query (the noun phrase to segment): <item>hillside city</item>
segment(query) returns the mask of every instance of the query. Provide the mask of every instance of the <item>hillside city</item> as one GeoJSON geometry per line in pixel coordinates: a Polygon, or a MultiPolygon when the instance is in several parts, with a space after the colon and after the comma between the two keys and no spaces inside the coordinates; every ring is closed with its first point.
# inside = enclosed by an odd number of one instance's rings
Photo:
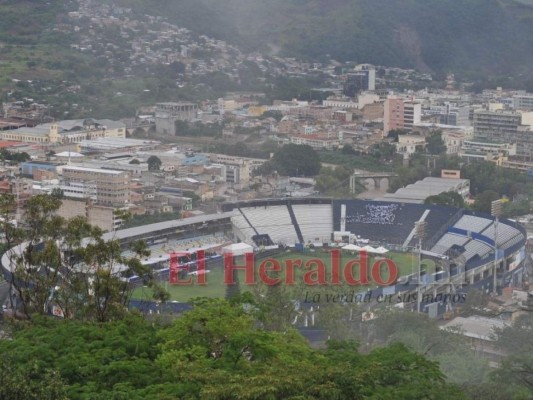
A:
{"type": "Polygon", "coordinates": [[[10,356],[0,363],[0,398],[529,398],[532,395],[533,93],[516,85],[481,87],[477,80],[467,79],[461,71],[375,65],[366,60],[312,60],[263,49],[252,51],[230,42],[179,26],[170,18],[141,12],[123,1],[69,0],[42,36],[59,38],[62,54],[20,50],[25,45],[1,43],[0,60],[0,350],[10,356]],[[263,262],[260,269],[291,264],[291,255],[316,270],[339,254],[339,263],[369,254],[369,268],[384,273],[380,262],[391,261],[398,274],[392,285],[380,285],[374,270],[364,291],[328,286],[318,272],[311,286],[260,285],[251,289],[244,284],[244,266],[250,253],[263,262]],[[236,259],[243,270],[233,275],[236,287],[221,284],[227,261],[236,259]],[[211,284],[206,292],[180,285],[185,278],[198,281],[204,273],[211,284]],[[294,371],[309,368],[309,376],[293,373],[269,387],[287,367],[294,371]],[[75,376],[69,354],[79,354],[80,376],[75,376]],[[37,364],[31,367],[24,356],[30,345],[37,364]],[[138,348],[132,350],[123,333],[130,330],[138,348]],[[110,337],[100,348],[91,347],[95,337],[110,337]],[[401,364],[414,366],[404,377],[395,368],[401,364]],[[71,326],[38,319],[52,314],[54,321],[73,321],[71,326]],[[18,50],[27,57],[8,66],[18,50]],[[117,346],[117,365],[106,352],[117,346]],[[46,361],[40,354],[58,353],[46,361]]]}

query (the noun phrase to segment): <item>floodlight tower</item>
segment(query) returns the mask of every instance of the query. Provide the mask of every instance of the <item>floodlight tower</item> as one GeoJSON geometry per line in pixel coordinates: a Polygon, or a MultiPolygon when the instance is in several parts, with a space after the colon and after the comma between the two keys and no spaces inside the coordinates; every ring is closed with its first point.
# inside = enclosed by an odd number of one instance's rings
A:
{"type": "Polygon", "coordinates": [[[498,246],[497,242],[498,238],[498,230],[499,218],[502,212],[502,200],[496,200],[491,202],[491,214],[495,219],[494,225],[495,229],[494,234],[494,257],[493,280],[493,294],[497,296],[497,276],[498,254],[498,246]]]}
{"type": "Polygon", "coordinates": [[[417,312],[420,313],[421,309],[421,293],[420,289],[421,283],[421,264],[422,246],[422,242],[425,237],[426,233],[426,225],[427,225],[426,221],[416,221],[415,224],[415,236],[418,240],[418,268],[417,291],[417,312]]]}

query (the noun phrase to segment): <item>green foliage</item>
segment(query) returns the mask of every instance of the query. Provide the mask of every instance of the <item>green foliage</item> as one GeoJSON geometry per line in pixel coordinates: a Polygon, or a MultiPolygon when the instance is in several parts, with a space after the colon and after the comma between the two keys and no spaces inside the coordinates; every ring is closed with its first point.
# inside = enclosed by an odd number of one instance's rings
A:
{"type": "Polygon", "coordinates": [[[148,167],[150,171],[159,171],[161,167],[162,163],[160,159],[156,156],[153,155],[149,157],[147,161],[148,167]]]}
{"type": "Polygon", "coordinates": [[[491,203],[496,200],[500,199],[500,194],[492,190],[487,190],[477,195],[474,204],[472,205],[472,209],[482,212],[489,213],[491,212],[491,203]]]}
{"type": "Polygon", "coordinates": [[[461,171],[461,176],[465,179],[470,179],[471,192],[475,195],[488,190],[494,191],[512,198],[517,194],[523,192],[528,179],[524,172],[502,168],[498,168],[494,163],[484,161],[470,164],[463,167],[461,171]]]}
{"type": "Polygon", "coordinates": [[[305,145],[288,144],[276,151],[272,159],[267,162],[257,172],[265,174],[271,171],[277,171],[280,175],[299,176],[315,176],[320,172],[321,164],[318,155],[312,147],[305,145]]]}
{"type": "Polygon", "coordinates": [[[395,129],[389,131],[387,137],[389,138],[393,138],[394,142],[398,142],[399,139],[397,138],[401,135],[404,135],[409,133],[409,131],[404,129],[395,129]]]}
{"type": "Polygon", "coordinates": [[[511,201],[507,202],[503,204],[503,217],[507,218],[511,218],[528,214],[531,212],[531,204],[529,199],[521,199],[523,200],[511,201]]]}
{"type": "Polygon", "coordinates": [[[471,0],[462,4],[452,0],[377,0],[372,2],[359,0],[341,0],[333,3],[320,0],[274,0],[267,3],[241,0],[229,0],[222,3],[216,0],[184,0],[177,3],[170,0],[121,1],[124,6],[132,7],[140,14],[155,14],[167,17],[181,26],[235,43],[249,50],[268,50],[270,43],[280,47],[283,55],[315,59],[357,60],[382,65],[409,67],[443,72],[459,70],[470,76],[498,74],[505,76],[518,71],[531,75],[526,67],[532,60],[528,39],[533,34],[531,5],[508,0],[471,0]]]}
{"type": "Polygon", "coordinates": [[[19,399],[102,399],[123,398],[155,400],[180,398],[217,399],[326,399],[383,398],[406,399],[420,398],[443,399],[460,399],[465,398],[456,387],[446,382],[436,363],[397,344],[389,347],[377,349],[366,355],[360,354],[354,342],[331,342],[325,350],[312,349],[299,334],[289,327],[279,331],[265,330],[258,319],[260,311],[250,296],[243,295],[229,302],[222,300],[196,299],[193,309],[178,318],[169,326],[159,326],[131,314],[121,321],[95,323],[39,319],[14,331],[12,339],[0,341],[0,353],[9,355],[0,374],[1,386],[0,393],[28,393],[29,396],[5,397],[19,399]]]}
{"type": "Polygon", "coordinates": [[[22,366],[17,368],[11,357],[4,354],[0,362],[0,398],[14,400],[67,400],[67,396],[63,381],[57,372],[49,369],[40,368],[37,364],[32,364],[22,366]]]}
{"type": "Polygon", "coordinates": [[[382,311],[378,318],[373,321],[373,327],[376,333],[375,339],[382,343],[402,343],[414,352],[425,355],[431,360],[439,362],[444,373],[452,382],[465,385],[482,381],[486,378],[489,371],[488,365],[486,361],[477,357],[464,339],[453,330],[441,330],[435,320],[431,320],[425,315],[402,311],[382,311]]]}
{"type": "Polygon", "coordinates": [[[63,382],[70,399],[95,398],[113,398],[121,392],[132,393],[138,389],[160,382],[161,371],[155,367],[155,359],[158,353],[155,329],[140,317],[128,316],[125,320],[104,324],[70,321],[38,320],[31,326],[15,331],[13,341],[1,341],[0,348],[3,354],[9,354],[12,367],[23,369],[34,368],[31,387],[48,384],[47,371],[57,371],[63,382]]]}
{"type": "Polygon", "coordinates": [[[531,333],[533,326],[533,313],[527,312],[518,317],[511,326],[495,329],[494,336],[498,344],[508,355],[503,361],[499,369],[493,374],[493,378],[496,383],[500,385],[498,392],[502,392],[502,387],[506,389],[508,398],[531,398],[533,395],[533,359],[532,355],[533,343],[533,339],[531,333]]]}
{"type": "Polygon", "coordinates": [[[139,258],[149,256],[145,243],[134,243],[132,250],[135,255],[130,258],[123,256],[119,240],[103,241],[101,229],[91,226],[83,216],[65,219],[55,214],[61,205],[61,201],[57,196],[37,195],[30,198],[26,203],[23,226],[16,228],[6,222],[9,210],[14,208],[15,200],[12,196],[1,195],[0,210],[3,216],[1,227],[5,235],[5,240],[10,246],[7,255],[12,267],[12,275],[9,281],[11,291],[15,293],[20,306],[20,310],[26,318],[31,319],[39,315],[47,315],[53,307],[57,307],[67,319],[77,319],[102,322],[121,318],[125,315],[130,293],[127,278],[136,275],[145,277],[152,284],[150,268],[142,265],[139,258]],[[10,249],[15,245],[24,242],[21,250],[10,249]],[[120,272],[115,271],[117,265],[123,265],[120,272]]]}
{"type": "Polygon", "coordinates": [[[283,114],[281,112],[277,111],[267,111],[261,115],[260,119],[273,118],[278,122],[283,118],[283,114]]]}
{"type": "Polygon", "coordinates": [[[30,160],[31,158],[29,154],[25,152],[20,152],[22,153],[16,152],[14,153],[10,152],[4,148],[0,149],[0,160],[5,161],[16,163],[24,162],[30,160]]]}
{"type": "Polygon", "coordinates": [[[315,188],[322,194],[328,196],[342,198],[346,198],[355,195],[350,192],[350,178],[353,172],[352,169],[343,166],[339,166],[334,169],[326,167],[322,168],[319,175],[315,177],[316,183],[315,188]]]}
{"type": "Polygon", "coordinates": [[[181,136],[200,137],[204,136],[215,137],[222,135],[223,125],[217,123],[213,124],[204,124],[200,122],[192,123],[187,122],[179,120],[175,122],[176,136],[181,136]]]}
{"type": "Polygon", "coordinates": [[[446,146],[442,138],[442,133],[439,131],[433,131],[426,139],[426,149],[430,154],[437,155],[444,154],[446,151],[446,146]]]}
{"type": "Polygon", "coordinates": [[[465,208],[465,203],[463,197],[459,194],[455,192],[444,192],[438,195],[430,196],[424,200],[424,204],[444,205],[459,208],[465,208]]]}

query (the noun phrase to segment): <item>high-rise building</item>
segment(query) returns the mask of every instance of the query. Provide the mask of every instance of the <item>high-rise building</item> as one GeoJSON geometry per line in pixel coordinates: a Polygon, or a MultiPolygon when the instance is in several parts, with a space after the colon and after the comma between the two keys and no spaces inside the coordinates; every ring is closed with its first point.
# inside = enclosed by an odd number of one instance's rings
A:
{"type": "Polygon", "coordinates": [[[343,87],[343,92],[345,96],[356,97],[360,93],[364,91],[371,91],[375,90],[375,67],[367,64],[362,64],[355,67],[353,72],[348,73],[343,87]]]}
{"type": "Polygon", "coordinates": [[[389,97],[384,104],[384,136],[387,136],[390,131],[404,128],[404,100],[400,98],[394,97],[389,97]]]}
{"type": "Polygon", "coordinates": [[[421,104],[415,101],[404,101],[404,129],[408,130],[412,130],[413,126],[421,122],[421,104]]]}
{"type": "Polygon", "coordinates": [[[390,131],[399,129],[412,130],[413,126],[421,122],[421,104],[413,100],[408,100],[396,97],[390,97],[385,101],[384,112],[384,136],[387,136],[390,131]]]}

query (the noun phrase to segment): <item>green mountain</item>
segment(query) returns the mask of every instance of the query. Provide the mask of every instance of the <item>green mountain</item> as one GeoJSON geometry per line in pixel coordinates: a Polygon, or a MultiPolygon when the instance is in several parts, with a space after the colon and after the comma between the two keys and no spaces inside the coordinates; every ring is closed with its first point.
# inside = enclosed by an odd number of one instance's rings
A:
{"type": "Polygon", "coordinates": [[[401,67],[414,67],[424,71],[442,72],[453,71],[468,74],[500,75],[527,73],[533,60],[533,2],[528,0],[270,0],[105,0],[133,7],[137,12],[164,15],[174,22],[197,32],[224,39],[242,46],[247,50],[266,50],[288,56],[296,56],[314,60],[334,59],[349,60],[401,67]]]}

